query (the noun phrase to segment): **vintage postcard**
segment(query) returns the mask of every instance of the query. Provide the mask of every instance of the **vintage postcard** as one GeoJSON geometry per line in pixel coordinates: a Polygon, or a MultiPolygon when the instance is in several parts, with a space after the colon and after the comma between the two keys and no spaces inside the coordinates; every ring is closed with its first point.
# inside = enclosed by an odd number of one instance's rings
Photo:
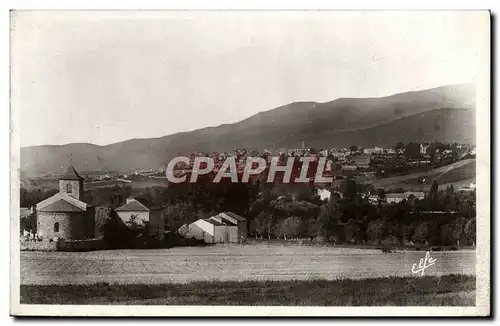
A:
{"type": "Polygon", "coordinates": [[[56,11],[11,10],[11,315],[99,316],[490,316],[490,12],[482,11],[56,11]]]}

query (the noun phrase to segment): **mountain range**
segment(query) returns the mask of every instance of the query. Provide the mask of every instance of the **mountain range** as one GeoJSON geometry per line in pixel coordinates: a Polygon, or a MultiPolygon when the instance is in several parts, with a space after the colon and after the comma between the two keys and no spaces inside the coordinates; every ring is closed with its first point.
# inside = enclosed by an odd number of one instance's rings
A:
{"type": "Polygon", "coordinates": [[[22,147],[20,151],[21,159],[21,174],[26,177],[38,176],[47,173],[63,173],[69,163],[69,155],[76,169],[82,171],[108,171],[127,172],[133,169],[145,169],[162,167],[174,156],[188,154],[193,152],[226,151],[238,148],[276,149],[301,147],[303,141],[307,147],[323,148],[344,147],[355,145],[366,147],[377,146],[392,146],[399,141],[406,143],[412,141],[455,141],[461,143],[475,143],[475,85],[469,84],[444,86],[426,90],[402,93],[380,98],[340,98],[326,103],[308,102],[297,102],[259,113],[239,122],[173,134],[158,138],[134,139],[103,146],[85,143],[74,143],[62,145],[49,145],[22,147]]]}

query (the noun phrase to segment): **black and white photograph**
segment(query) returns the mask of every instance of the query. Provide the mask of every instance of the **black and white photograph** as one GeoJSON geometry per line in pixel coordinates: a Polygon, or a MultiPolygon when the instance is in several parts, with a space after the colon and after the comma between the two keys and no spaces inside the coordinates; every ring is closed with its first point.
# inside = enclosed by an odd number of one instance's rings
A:
{"type": "Polygon", "coordinates": [[[39,316],[225,316],[232,315],[335,316],[489,316],[490,310],[490,12],[486,11],[378,11],[84,10],[11,10],[10,15],[10,68],[11,168],[10,172],[11,314],[39,316]]]}

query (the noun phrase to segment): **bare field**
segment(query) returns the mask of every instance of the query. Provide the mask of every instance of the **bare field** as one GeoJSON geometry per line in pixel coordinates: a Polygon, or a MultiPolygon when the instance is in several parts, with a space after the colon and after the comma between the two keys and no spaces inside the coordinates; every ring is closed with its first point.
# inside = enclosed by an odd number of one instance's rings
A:
{"type": "MultiPolygon", "coordinates": [[[[260,245],[217,245],[205,247],[190,247],[148,250],[121,250],[78,253],[52,252],[20,252],[21,265],[20,278],[21,284],[88,284],[98,282],[129,284],[185,283],[195,281],[239,281],[298,280],[325,279],[329,280],[349,278],[358,279],[395,276],[399,277],[416,276],[410,271],[413,264],[417,263],[426,253],[417,251],[401,251],[394,253],[383,253],[378,250],[326,247],[294,246],[260,245]]],[[[436,264],[425,271],[425,275],[435,275],[456,274],[475,275],[475,251],[470,250],[443,252],[431,252],[431,256],[436,259],[436,264]]]]}

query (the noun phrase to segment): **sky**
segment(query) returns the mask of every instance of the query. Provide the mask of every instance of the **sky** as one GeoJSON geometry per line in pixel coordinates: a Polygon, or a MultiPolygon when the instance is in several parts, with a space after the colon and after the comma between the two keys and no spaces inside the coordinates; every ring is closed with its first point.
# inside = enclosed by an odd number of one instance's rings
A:
{"type": "Polygon", "coordinates": [[[79,12],[19,11],[11,15],[11,108],[19,118],[20,146],[82,142],[104,145],[134,138],[159,137],[174,133],[239,121],[259,112],[297,101],[327,102],[340,97],[376,97],[452,84],[475,82],[478,73],[479,29],[478,19],[485,17],[477,12],[383,12],[379,11],[307,12],[223,11],[201,12],[173,11],[133,12],[121,11],[79,12]]]}

